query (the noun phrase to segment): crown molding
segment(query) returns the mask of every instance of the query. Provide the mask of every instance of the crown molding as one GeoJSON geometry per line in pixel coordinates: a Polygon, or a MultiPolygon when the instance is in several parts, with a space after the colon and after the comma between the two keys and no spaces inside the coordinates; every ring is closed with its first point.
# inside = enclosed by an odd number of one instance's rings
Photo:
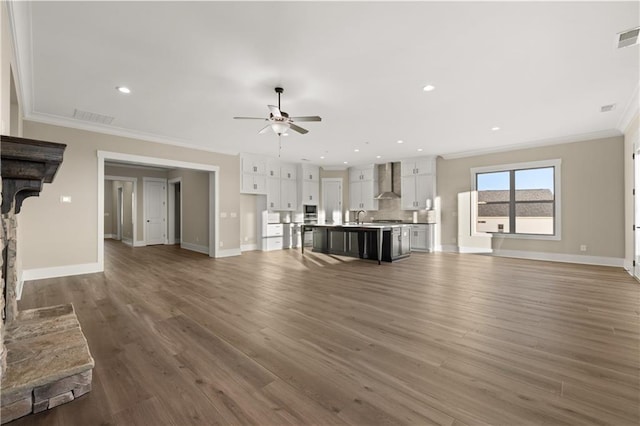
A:
{"type": "Polygon", "coordinates": [[[451,153],[439,155],[445,160],[454,159],[477,156],[494,153],[513,151],[532,148],[578,142],[619,136],[623,133],[616,129],[610,129],[596,132],[539,140],[525,143],[505,145],[505,146],[451,153]]]}
{"type": "Polygon", "coordinates": [[[617,129],[624,133],[634,117],[639,113],[640,109],[640,83],[635,89],[629,101],[626,106],[624,111],[617,125],[617,129]]]}
{"type": "Polygon", "coordinates": [[[236,150],[225,150],[209,148],[184,140],[169,138],[150,133],[125,129],[117,127],[85,122],[65,117],[41,113],[32,113],[25,116],[24,120],[70,128],[98,133],[140,140],[150,142],[168,145],[208,152],[237,156],[240,152],[236,150]]]}

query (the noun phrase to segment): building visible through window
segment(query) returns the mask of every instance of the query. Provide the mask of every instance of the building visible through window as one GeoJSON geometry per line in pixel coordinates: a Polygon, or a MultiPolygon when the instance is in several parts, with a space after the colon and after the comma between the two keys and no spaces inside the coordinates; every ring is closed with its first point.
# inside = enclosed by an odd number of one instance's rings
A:
{"type": "Polygon", "coordinates": [[[556,206],[555,187],[555,166],[538,168],[503,170],[499,171],[475,174],[477,195],[477,215],[476,232],[515,234],[544,235],[555,235],[556,206]]]}

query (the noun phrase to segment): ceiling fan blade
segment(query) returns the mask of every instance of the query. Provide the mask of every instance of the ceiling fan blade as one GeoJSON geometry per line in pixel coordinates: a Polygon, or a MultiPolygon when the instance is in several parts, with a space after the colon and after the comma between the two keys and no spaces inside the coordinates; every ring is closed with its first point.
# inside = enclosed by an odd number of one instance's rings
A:
{"type": "Polygon", "coordinates": [[[304,134],[308,133],[308,130],[307,130],[292,123],[291,122],[290,127],[291,129],[299,133],[304,134]]]}
{"type": "Polygon", "coordinates": [[[290,117],[293,121],[308,122],[313,122],[313,121],[317,122],[322,120],[321,117],[317,116],[302,116],[298,117],[290,117]]]}
{"type": "Polygon", "coordinates": [[[275,117],[281,118],[282,116],[282,115],[279,108],[276,106],[272,105],[268,105],[268,107],[270,110],[272,115],[275,117]]]}
{"type": "Polygon", "coordinates": [[[261,129],[258,133],[259,134],[263,134],[267,132],[267,131],[271,129],[271,124],[268,124],[268,125],[261,129]]]}
{"type": "Polygon", "coordinates": [[[268,120],[267,118],[257,117],[232,117],[235,119],[251,119],[264,120],[268,120]]]}

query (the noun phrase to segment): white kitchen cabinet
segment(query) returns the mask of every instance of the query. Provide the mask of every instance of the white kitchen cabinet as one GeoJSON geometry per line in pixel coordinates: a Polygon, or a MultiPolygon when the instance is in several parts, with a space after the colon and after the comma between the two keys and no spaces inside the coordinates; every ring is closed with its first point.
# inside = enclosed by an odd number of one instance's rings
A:
{"type": "Polygon", "coordinates": [[[267,162],[267,206],[270,211],[295,211],[297,207],[297,194],[296,165],[292,164],[281,163],[275,160],[267,162]]]}
{"type": "Polygon", "coordinates": [[[402,160],[402,193],[401,208],[404,210],[418,210],[427,208],[427,199],[432,200],[435,196],[436,192],[435,177],[435,157],[425,157],[416,159],[402,160]]]}
{"type": "Polygon", "coordinates": [[[297,184],[295,180],[285,179],[281,179],[280,182],[280,210],[292,211],[296,210],[297,206],[297,184]]]}
{"type": "Polygon", "coordinates": [[[292,180],[296,180],[296,170],[297,168],[295,164],[282,164],[281,168],[280,169],[280,177],[283,179],[292,180]]]}
{"type": "Polygon", "coordinates": [[[356,167],[349,168],[349,175],[350,179],[349,186],[349,210],[362,210],[371,211],[378,210],[378,200],[374,199],[378,191],[377,167],[373,164],[368,166],[356,167]]]}
{"type": "Polygon", "coordinates": [[[319,167],[317,166],[306,164],[301,164],[299,168],[299,172],[298,177],[305,181],[314,181],[319,182],[319,167]]]}
{"type": "Polygon", "coordinates": [[[280,186],[281,180],[278,178],[267,178],[267,206],[269,211],[279,211],[281,206],[281,191],[280,186]]]}
{"type": "Polygon", "coordinates": [[[411,251],[418,251],[433,252],[433,225],[429,224],[413,224],[411,227],[411,251]]]}
{"type": "Polygon", "coordinates": [[[263,157],[259,157],[247,154],[241,154],[241,193],[254,194],[266,194],[266,163],[263,157]]]}
{"type": "Polygon", "coordinates": [[[297,171],[298,193],[297,201],[299,204],[299,210],[302,211],[302,205],[312,205],[317,206],[319,202],[319,193],[320,189],[319,176],[319,167],[307,164],[300,164],[297,171]]]}
{"type": "Polygon", "coordinates": [[[421,157],[419,158],[402,160],[401,165],[401,175],[404,176],[418,175],[431,174],[435,174],[435,157],[421,157]]]}
{"type": "Polygon", "coordinates": [[[402,182],[402,192],[401,207],[405,210],[412,210],[427,209],[427,199],[433,200],[435,193],[435,182],[434,175],[416,175],[414,176],[404,176],[401,178],[402,182]]]}
{"type": "Polygon", "coordinates": [[[242,154],[241,158],[242,166],[242,171],[243,173],[263,175],[265,174],[266,162],[264,157],[256,156],[248,154],[242,154]]]}
{"type": "Polygon", "coordinates": [[[299,202],[304,205],[318,205],[319,201],[319,181],[311,181],[303,180],[302,183],[302,191],[301,198],[299,202]]]}
{"type": "Polygon", "coordinates": [[[267,178],[274,178],[279,179],[281,176],[281,164],[279,161],[273,160],[269,160],[268,162],[267,160],[266,172],[267,178]]]}

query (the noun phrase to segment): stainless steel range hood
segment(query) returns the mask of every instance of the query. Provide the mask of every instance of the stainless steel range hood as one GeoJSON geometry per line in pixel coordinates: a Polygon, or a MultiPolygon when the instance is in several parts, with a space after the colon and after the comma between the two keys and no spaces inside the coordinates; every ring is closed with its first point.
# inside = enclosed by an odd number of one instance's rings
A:
{"type": "Polygon", "coordinates": [[[384,166],[384,172],[382,176],[381,183],[380,187],[381,193],[373,198],[379,200],[398,199],[401,197],[394,190],[394,172],[393,174],[394,167],[393,163],[386,163],[384,166]]]}

